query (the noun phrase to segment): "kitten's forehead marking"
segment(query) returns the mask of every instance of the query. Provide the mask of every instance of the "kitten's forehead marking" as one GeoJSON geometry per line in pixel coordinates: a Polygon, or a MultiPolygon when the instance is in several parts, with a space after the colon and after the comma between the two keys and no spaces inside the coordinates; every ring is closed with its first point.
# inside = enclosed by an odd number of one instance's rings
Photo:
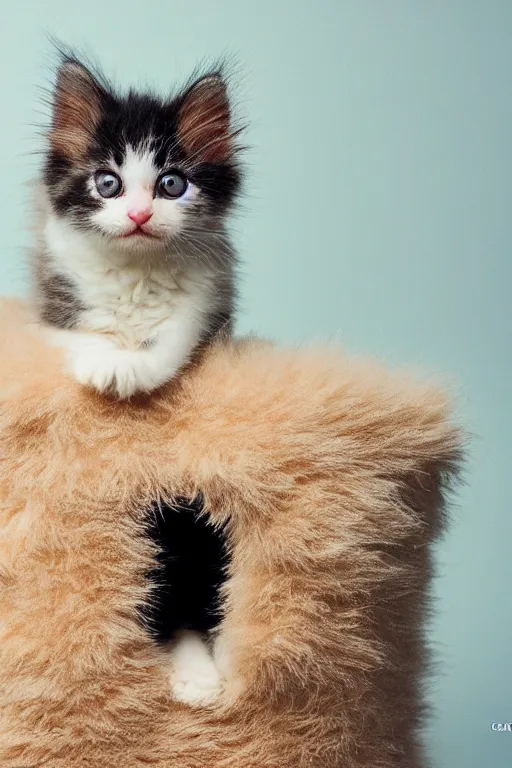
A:
{"type": "Polygon", "coordinates": [[[147,145],[134,149],[129,143],[126,147],[125,157],[119,170],[123,178],[124,183],[127,189],[131,187],[136,187],[153,188],[158,171],[154,161],[154,152],[147,145]]]}

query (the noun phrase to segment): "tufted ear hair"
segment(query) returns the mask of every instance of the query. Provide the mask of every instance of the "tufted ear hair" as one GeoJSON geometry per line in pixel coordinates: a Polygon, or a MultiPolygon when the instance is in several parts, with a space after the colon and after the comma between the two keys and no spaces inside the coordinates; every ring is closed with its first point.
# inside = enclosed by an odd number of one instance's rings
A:
{"type": "Polygon", "coordinates": [[[101,103],[104,92],[103,87],[88,69],[76,59],[65,58],[57,70],[57,79],[54,92],[52,122],[50,134],[50,144],[53,149],[71,159],[77,160],[85,156],[89,147],[101,114],[101,103]]]}
{"type": "Polygon", "coordinates": [[[181,145],[188,155],[192,155],[200,162],[221,163],[229,159],[234,150],[234,135],[231,131],[231,112],[226,84],[220,73],[214,72],[204,76],[195,82],[186,92],[182,98],[178,119],[178,133],[181,145]]]}

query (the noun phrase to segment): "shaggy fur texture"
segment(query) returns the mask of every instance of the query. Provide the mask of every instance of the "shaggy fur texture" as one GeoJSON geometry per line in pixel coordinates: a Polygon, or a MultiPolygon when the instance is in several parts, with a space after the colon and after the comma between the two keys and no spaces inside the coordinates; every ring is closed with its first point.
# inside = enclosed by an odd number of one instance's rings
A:
{"type": "Polygon", "coordinates": [[[6,301],[0,315],[0,400],[0,765],[4,768],[223,768],[417,768],[426,764],[418,735],[424,713],[420,688],[427,663],[422,626],[428,604],[426,591],[431,574],[430,545],[444,527],[443,494],[459,462],[461,435],[451,424],[449,404],[436,388],[416,383],[407,376],[325,350],[285,351],[251,339],[213,348],[183,378],[152,397],[119,403],[82,388],[62,371],[58,350],[47,348],[23,307],[6,301]],[[148,596],[147,574],[156,557],[144,518],[156,499],[193,498],[200,493],[211,520],[228,523],[233,565],[226,587],[227,612],[220,633],[232,680],[222,700],[211,710],[193,710],[170,700],[168,675],[159,650],[140,621],[138,607],[148,596]]]}

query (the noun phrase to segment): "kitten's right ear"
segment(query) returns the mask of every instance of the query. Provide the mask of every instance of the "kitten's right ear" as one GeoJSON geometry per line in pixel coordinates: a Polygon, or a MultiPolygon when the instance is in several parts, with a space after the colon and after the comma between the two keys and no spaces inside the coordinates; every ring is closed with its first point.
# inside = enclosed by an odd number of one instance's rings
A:
{"type": "Polygon", "coordinates": [[[50,134],[50,142],[52,149],[75,161],[85,157],[101,115],[101,102],[105,91],[88,69],[78,61],[72,58],[63,60],[57,72],[57,79],[54,93],[52,123],[50,134]]]}

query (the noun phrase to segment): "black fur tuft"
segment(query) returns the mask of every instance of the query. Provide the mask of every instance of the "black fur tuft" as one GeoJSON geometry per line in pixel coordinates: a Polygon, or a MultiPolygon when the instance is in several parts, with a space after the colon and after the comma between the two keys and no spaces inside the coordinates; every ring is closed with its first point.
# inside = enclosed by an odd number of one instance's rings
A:
{"type": "Polygon", "coordinates": [[[204,514],[201,498],[191,501],[178,499],[174,505],[153,506],[148,517],[148,534],[158,548],[157,565],[149,575],[154,587],[150,602],[141,608],[144,622],[157,642],[164,643],[172,639],[178,630],[187,629],[205,633],[213,629],[218,623],[222,615],[222,607],[220,601],[220,590],[225,579],[229,561],[225,531],[214,527],[204,514]]]}

